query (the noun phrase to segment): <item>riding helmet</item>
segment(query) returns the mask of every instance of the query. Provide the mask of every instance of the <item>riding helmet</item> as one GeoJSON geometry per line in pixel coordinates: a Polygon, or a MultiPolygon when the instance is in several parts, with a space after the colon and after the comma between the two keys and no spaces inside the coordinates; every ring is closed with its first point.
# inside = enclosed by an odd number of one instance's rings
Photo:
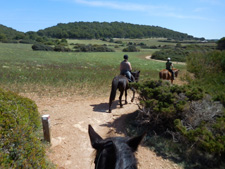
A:
{"type": "Polygon", "coordinates": [[[128,59],[128,55],[124,55],[124,59],[128,59]]]}

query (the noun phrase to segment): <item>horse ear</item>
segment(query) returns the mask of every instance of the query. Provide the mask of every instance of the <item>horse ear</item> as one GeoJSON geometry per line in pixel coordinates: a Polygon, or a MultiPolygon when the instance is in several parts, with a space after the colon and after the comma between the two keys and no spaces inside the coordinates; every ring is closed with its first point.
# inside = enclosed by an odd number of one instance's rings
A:
{"type": "Polygon", "coordinates": [[[100,141],[104,140],[101,138],[102,137],[98,135],[94,130],[91,125],[88,125],[88,131],[92,147],[96,149],[98,149],[100,145],[100,141]]]}
{"type": "Polygon", "coordinates": [[[138,147],[138,146],[143,139],[146,134],[146,133],[143,134],[139,136],[135,137],[134,137],[128,140],[127,143],[132,149],[134,153],[137,149],[138,147]]]}

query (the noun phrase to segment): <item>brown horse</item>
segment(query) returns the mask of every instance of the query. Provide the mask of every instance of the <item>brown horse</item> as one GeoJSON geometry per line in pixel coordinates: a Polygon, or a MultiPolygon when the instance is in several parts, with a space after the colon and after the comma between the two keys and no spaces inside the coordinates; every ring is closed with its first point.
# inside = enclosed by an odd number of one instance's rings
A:
{"type": "MultiPolygon", "coordinates": [[[[159,78],[165,80],[171,80],[171,84],[173,84],[173,80],[175,79],[172,79],[172,74],[166,69],[164,69],[160,71],[159,74],[159,78]]],[[[178,72],[179,70],[174,68],[172,69],[174,73],[175,78],[176,77],[178,76],[178,72]]]]}

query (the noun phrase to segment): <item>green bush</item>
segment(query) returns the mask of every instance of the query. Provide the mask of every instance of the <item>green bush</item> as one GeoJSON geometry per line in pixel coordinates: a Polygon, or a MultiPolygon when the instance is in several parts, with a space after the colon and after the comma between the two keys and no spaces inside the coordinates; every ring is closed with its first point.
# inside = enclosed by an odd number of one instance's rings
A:
{"type": "Polygon", "coordinates": [[[102,45],[94,45],[90,44],[88,45],[80,44],[76,44],[74,48],[76,49],[76,52],[114,52],[114,50],[107,47],[108,46],[102,45]]]}
{"type": "Polygon", "coordinates": [[[187,70],[195,75],[195,80],[191,81],[190,80],[191,85],[201,86],[215,98],[215,100],[220,101],[225,105],[225,87],[224,89],[225,81],[225,51],[221,51],[215,50],[216,51],[207,52],[203,52],[193,53],[187,57],[187,70]]]}
{"type": "Polygon", "coordinates": [[[32,46],[33,51],[34,50],[47,51],[53,51],[53,48],[49,46],[42,44],[35,44],[33,45],[32,46]]]}
{"type": "Polygon", "coordinates": [[[165,83],[160,80],[158,81],[147,81],[143,83],[134,84],[133,87],[136,88],[139,94],[140,106],[139,120],[144,121],[153,130],[159,133],[170,131],[171,132],[180,132],[175,135],[179,135],[179,140],[191,145],[195,145],[195,147],[213,155],[220,156],[225,155],[225,113],[222,104],[213,101],[211,97],[207,94],[199,87],[194,87],[189,85],[179,86],[176,85],[170,86],[169,83],[165,83]]]}
{"type": "Polygon", "coordinates": [[[221,38],[217,43],[217,48],[220,50],[225,50],[225,37],[221,38]]]}
{"type": "Polygon", "coordinates": [[[186,138],[189,143],[194,144],[199,148],[216,156],[224,156],[225,154],[225,134],[224,136],[225,130],[225,113],[224,116],[221,117],[216,119],[216,121],[212,124],[208,125],[203,123],[203,124],[198,127],[194,129],[189,130],[182,124],[180,119],[176,119],[174,122],[176,128],[178,132],[179,132],[186,138]]]}
{"type": "Polygon", "coordinates": [[[157,52],[153,53],[152,58],[154,59],[163,60],[167,60],[168,56],[169,57],[174,61],[176,61],[185,62],[186,56],[190,53],[186,50],[181,48],[177,48],[175,49],[163,49],[159,51],[155,51],[157,52]]]}
{"type": "Polygon", "coordinates": [[[72,50],[62,45],[57,45],[54,47],[54,51],[61,52],[69,52],[72,50]]]}
{"type": "Polygon", "coordinates": [[[169,47],[165,47],[159,51],[154,52],[152,56],[153,59],[165,60],[169,57],[174,61],[186,62],[186,57],[188,57],[191,53],[205,52],[212,51],[213,47],[207,46],[193,45],[181,46],[181,45],[179,42],[175,47],[167,49],[169,47]]]}
{"type": "Polygon", "coordinates": [[[131,45],[129,46],[128,47],[123,49],[123,52],[139,52],[141,50],[135,47],[137,46],[131,45]]]}
{"type": "Polygon", "coordinates": [[[187,85],[188,86],[179,86],[175,85],[170,87],[169,83],[164,83],[160,80],[158,81],[147,81],[143,83],[140,83],[133,85],[138,91],[140,95],[140,100],[141,106],[143,106],[145,110],[147,109],[149,114],[149,118],[148,120],[150,121],[151,125],[156,126],[155,127],[160,125],[163,130],[166,130],[167,128],[174,129],[173,121],[178,118],[180,118],[182,112],[188,102],[196,100],[202,99],[204,95],[203,91],[199,88],[193,88],[187,85]]]}
{"type": "Polygon", "coordinates": [[[38,136],[40,129],[41,124],[40,123],[40,117],[37,108],[36,104],[31,100],[27,98],[24,98],[16,94],[11,92],[7,92],[1,89],[0,90],[0,168],[47,168],[48,164],[45,158],[45,150],[43,144],[38,136]]]}

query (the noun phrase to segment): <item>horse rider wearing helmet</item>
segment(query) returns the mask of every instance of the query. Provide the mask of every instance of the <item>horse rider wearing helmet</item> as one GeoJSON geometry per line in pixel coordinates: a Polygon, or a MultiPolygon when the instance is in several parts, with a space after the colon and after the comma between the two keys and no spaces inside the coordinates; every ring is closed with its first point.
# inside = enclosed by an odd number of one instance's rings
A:
{"type": "Polygon", "coordinates": [[[124,59],[120,64],[120,75],[125,75],[128,79],[129,82],[133,82],[134,80],[134,78],[131,73],[132,68],[130,62],[128,60],[128,55],[124,55],[124,59]]]}
{"type": "Polygon", "coordinates": [[[170,73],[171,71],[172,76],[172,80],[174,80],[174,73],[172,69],[173,67],[173,65],[170,58],[168,58],[166,64],[166,68],[170,73]]]}

